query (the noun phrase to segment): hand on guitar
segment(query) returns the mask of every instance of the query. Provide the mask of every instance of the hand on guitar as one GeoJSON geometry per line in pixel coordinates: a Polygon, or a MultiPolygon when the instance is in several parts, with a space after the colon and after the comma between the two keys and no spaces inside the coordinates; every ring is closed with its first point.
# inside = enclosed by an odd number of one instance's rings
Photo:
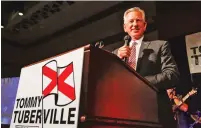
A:
{"type": "Polygon", "coordinates": [[[172,108],[173,112],[174,112],[178,109],[182,111],[187,112],[188,110],[188,105],[186,103],[182,102],[182,100],[177,97],[176,97],[173,99],[175,104],[174,104],[172,108]]]}

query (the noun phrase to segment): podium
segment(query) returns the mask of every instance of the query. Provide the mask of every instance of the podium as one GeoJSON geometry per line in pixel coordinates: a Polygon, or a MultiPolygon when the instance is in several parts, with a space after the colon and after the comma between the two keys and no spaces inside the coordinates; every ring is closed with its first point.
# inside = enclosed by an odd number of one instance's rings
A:
{"type": "Polygon", "coordinates": [[[137,73],[124,62],[115,55],[111,53],[98,48],[92,47],[85,51],[83,47],[70,52],[24,67],[21,71],[21,75],[11,122],[10,128],[23,127],[46,128],[56,128],[54,127],[64,128],[68,127],[75,128],[150,128],[175,128],[175,125],[171,109],[170,103],[167,95],[166,90],[158,90],[146,80],[137,73]]]}
{"type": "Polygon", "coordinates": [[[126,63],[119,59],[116,55],[95,47],[90,47],[88,51],[87,49],[84,54],[84,59],[83,72],[80,102],[80,109],[78,123],[79,121],[78,128],[125,128],[129,127],[140,128],[162,128],[159,117],[157,95],[158,91],[155,87],[151,85],[142,77],[129,67],[126,63]]]}

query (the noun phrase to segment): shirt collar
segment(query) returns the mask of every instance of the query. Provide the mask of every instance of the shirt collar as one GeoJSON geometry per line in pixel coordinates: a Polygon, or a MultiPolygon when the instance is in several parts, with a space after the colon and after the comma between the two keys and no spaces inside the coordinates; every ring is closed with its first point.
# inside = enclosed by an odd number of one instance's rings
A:
{"type": "Polygon", "coordinates": [[[141,44],[144,37],[143,35],[140,39],[133,41],[134,40],[130,41],[133,43],[136,42],[137,44],[141,44]]]}

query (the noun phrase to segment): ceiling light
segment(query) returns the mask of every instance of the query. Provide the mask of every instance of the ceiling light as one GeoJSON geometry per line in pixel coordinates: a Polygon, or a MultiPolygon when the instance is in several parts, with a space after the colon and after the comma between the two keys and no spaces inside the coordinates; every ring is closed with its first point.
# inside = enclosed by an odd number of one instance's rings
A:
{"type": "Polygon", "coordinates": [[[23,16],[23,13],[19,12],[18,14],[21,16],[23,16]]]}

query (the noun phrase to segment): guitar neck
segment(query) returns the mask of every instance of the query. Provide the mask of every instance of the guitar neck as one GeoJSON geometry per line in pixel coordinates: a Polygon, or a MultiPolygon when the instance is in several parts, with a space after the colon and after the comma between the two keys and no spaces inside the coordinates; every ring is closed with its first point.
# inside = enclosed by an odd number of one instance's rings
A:
{"type": "Polygon", "coordinates": [[[186,95],[182,98],[182,102],[184,102],[191,96],[188,94],[186,95]]]}

